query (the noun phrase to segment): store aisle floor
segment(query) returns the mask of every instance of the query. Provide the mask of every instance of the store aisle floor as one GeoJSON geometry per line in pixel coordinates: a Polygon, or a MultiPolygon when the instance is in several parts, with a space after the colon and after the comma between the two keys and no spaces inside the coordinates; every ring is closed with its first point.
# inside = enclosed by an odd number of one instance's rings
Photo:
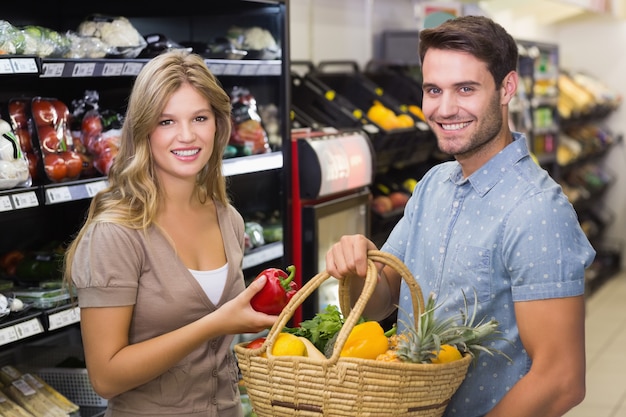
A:
{"type": "Polygon", "coordinates": [[[578,406],[565,415],[568,417],[626,417],[626,270],[610,279],[588,298],[587,307],[586,331],[587,367],[587,390],[585,400],[578,406]]]}

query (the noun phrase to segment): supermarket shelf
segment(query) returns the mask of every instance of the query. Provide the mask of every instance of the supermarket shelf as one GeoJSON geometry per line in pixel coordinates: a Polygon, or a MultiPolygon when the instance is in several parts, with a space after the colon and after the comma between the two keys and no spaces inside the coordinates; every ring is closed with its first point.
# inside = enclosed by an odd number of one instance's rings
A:
{"type": "MultiPolygon", "coordinates": [[[[27,188],[17,188],[0,191],[0,212],[14,211],[44,205],[50,205],[91,198],[108,184],[105,177],[94,178],[35,186],[27,188]]],[[[232,176],[271,170],[281,169],[283,165],[283,156],[281,152],[272,152],[266,154],[254,155],[223,160],[223,171],[225,176],[232,176]]]]}
{"type": "Polygon", "coordinates": [[[44,310],[34,309],[29,309],[23,312],[15,313],[11,313],[0,321],[0,346],[3,346],[39,335],[44,335],[80,322],[80,315],[79,308],[74,304],[66,304],[66,305],[44,310]]]}
{"type": "MultiPolygon", "coordinates": [[[[7,56],[0,57],[0,75],[21,75],[45,78],[71,78],[94,77],[135,77],[150,59],[124,59],[120,58],[80,59],[43,58],[33,56],[7,56]]],[[[216,76],[282,76],[282,60],[243,60],[205,59],[205,63],[216,76]]]]}

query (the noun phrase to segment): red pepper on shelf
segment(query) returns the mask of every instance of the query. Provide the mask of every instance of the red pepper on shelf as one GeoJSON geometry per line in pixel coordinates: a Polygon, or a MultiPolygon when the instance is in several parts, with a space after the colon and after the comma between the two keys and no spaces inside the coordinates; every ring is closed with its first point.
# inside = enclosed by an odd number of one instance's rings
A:
{"type": "Polygon", "coordinates": [[[267,277],[266,285],[251,299],[251,306],[257,311],[273,315],[278,315],[288,303],[298,290],[297,283],[293,281],[295,274],[295,267],[292,265],[287,268],[289,275],[283,270],[276,268],[268,268],[262,271],[255,279],[259,279],[263,275],[267,277]]]}

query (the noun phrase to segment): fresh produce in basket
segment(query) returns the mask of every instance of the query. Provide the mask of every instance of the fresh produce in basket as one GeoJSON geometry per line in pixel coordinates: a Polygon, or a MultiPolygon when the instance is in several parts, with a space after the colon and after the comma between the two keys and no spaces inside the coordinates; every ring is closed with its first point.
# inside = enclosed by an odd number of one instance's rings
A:
{"type": "Polygon", "coordinates": [[[314,344],[308,339],[304,337],[300,336],[297,337],[302,341],[306,348],[306,355],[307,357],[316,359],[321,360],[325,360],[326,356],[320,351],[316,348],[314,344]]]}
{"type": "MultiPolygon", "coordinates": [[[[471,317],[462,312],[461,325],[451,320],[435,318],[433,300],[428,311],[419,285],[405,265],[396,257],[380,251],[369,251],[368,256],[368,270],[361,294],[353,306],[350,301],[350,277],[339,281],[339,297],[340,311],[346,314],[345,322],[339,312],[332,309],[320,313],[311,320],[303,321],[300,326],[303,330],[289,329],[285,327],[299,305],[326,280],[333,278],[326,272],[321,272],[303,285],[280,314],[277,322],[273,325],[260,348],[250,350],[244,342],[234,346],[243,381],[255,412],[260,417],[293,417],[314,415],[329,417],[378,416],[427,417],[442,417],[449,401],[464,379],[472,360],[471,347],[479,352],[490,349],[475,346],[492,328],[493,322],[474,324],[475,312],[471,317]],[[414,314],[411,325],[415,330],[410,342],[402,345],[408,356],[417,356],[428,349],[427,362],[388,361],[341,356],[351,334],[367,339],[368,332],[358,330],[368,328],[371,324],[358,327],[361,323],[368,323],[362,316],[366,303],[373,294],[378,281],[376,262],[395,268],[409,288],[414,314]],[[317,359],[311,357],[262,355],[282,334],[288,331],[298,336],[308,335],[311,342],[321,340],[322,328],[331,332],[324,331],[324,343],[332,345],[332,355],[317,359]],[[466,346],[468,350],[460,360],[449,360],[449,347],[442,348],[453,335],[457,340],[456,348],[466,346]],[[417,344],[426,333],[434,343],[417,344]],[[459,333],[447,330],[448,326],[464,330],[459,333]],[[442,340],[436,340],[439,333],[446,337],[442,340]],[[482,329],[485,333],[476,332],[474,327],[482,329]],[[432,363],[432,359],[441,361],[446,363],[432,363]]],[[[381,339],[377,329],[375,340],[389,343],[396,339],[385,335],[381,339]]]]}
{"type": "MultiPolygon", "coordinates": [[[[309,356],[309,352],[310,348],[308,347],[306,342],[311,343],[305,338],[299,337],[287,332],[281,332],[278,336],[273,345],[270,353],[275,356],[309,356]]],[[[249,349],[260,349],[266,342],[266,337],[260,337],[253,340],[245,346],[249,349]]],[[[265,350],[261,355],[267,357],[265,350]]],[[[311,351],[311,355],[315,355],[315,351],[311,351]]],[[[313,346],[315,350],[317,349],[313,346]]]]}
{"type": "Polygon", "coordinates": [[[340,357],[354,357],[368,359],[375,359],[378,355],[383,353],[387,350],[388,344],[388,340],[381,325],[375,321],[367,321],[355,326],[350,333],[340,353],[340,357]]]}
{"type": "Polygon", "coordinates": [[[281,269],[275,268],[267,268],[257,275],[256,280],[263,276],[267,278],[266,285],[251,299],[251,306],[257,311],[273,315],[278,315],[283,309],[298,290],[297,283],[293,281],[295,274],[295,268],[293,265],[286,268],[290,275],[281,269]]]}
{"type": "MultiPolygon", "coordinates": [[[[344,318],[336,305],[328,304],[324,310],[315,314],[313,318],[301,322],[298,327],[291,328],[287,327],[282,330],[310,340],[318,350],[325,353],[326,357],[330,357],[332,353],[332,348],[338,334],[344,323],[344,318]]],[[[359,323],[364,321],[361,317],[359,323]]]]}
{"type": "Polygon", "coordinates": [[[477,299],[475,293],[475,302],[472,316],[468,314],[467,300],[464,293],[465,309],[457,315],[446,318],[437,317],[435,313],[437,307],[432,293],[427,300],[424,313],[420,314],[418,327],[406,323],[407,330],[391,337],[389,349],[375,359],[390,362],[395,361],[417,363],[446,363],[456,359],[462,359],[464,354],[469,354],[476,358],[481,351],[490,354],[505,354],[502,352],[488,347],[490,340],[501,339],[498,335],[498,322],[494,319],[487,321],[481,321],[475,324],[477,307],[477,299]]]}

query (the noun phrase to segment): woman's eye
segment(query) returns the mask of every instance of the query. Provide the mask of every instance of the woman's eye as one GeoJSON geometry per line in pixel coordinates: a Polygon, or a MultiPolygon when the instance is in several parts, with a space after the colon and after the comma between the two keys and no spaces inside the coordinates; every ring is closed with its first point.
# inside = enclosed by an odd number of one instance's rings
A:
{"type": "Polygon", "coordinates": [[[168,125],[172,123],[172,120],[170,119],[165,119],[167,120],[163,120],[159,121],[159,125],[166,126],[164,125],[168,125]]]}

